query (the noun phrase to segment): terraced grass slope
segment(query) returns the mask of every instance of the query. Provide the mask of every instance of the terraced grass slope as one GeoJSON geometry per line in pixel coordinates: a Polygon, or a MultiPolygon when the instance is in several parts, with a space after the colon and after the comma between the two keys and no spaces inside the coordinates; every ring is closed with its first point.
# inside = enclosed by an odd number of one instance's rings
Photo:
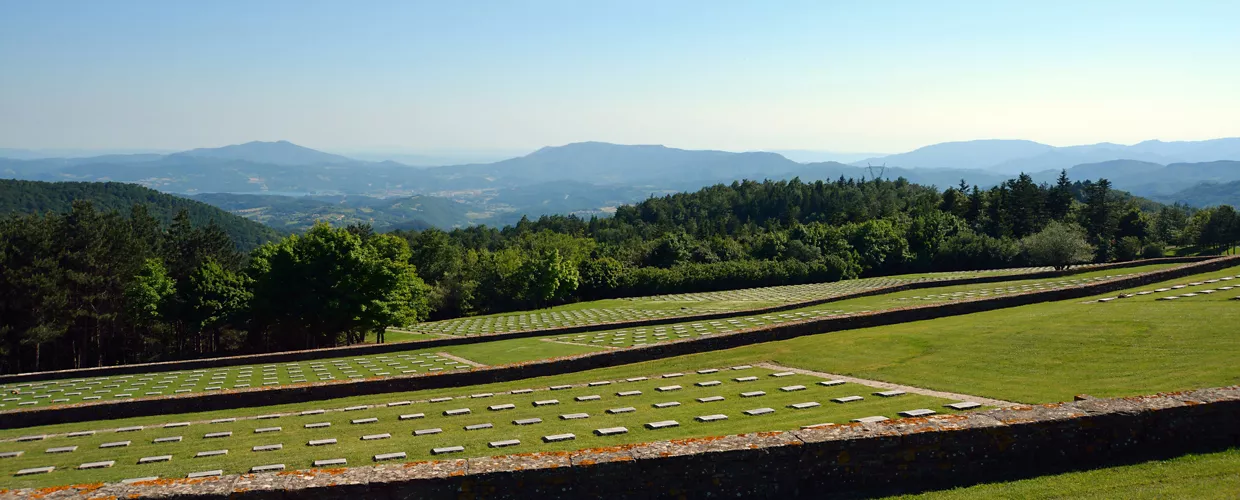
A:
{"type": "Polygon", "coordinates": [[[364,465],[378,462],[377,454],[404,453],[397,461],[433,459],[435,448],[464,447],[447,455],[453,458],[539,451],[569,450],[679,438],[777,430],[876,416],[899,418],[898,411],[931,409],[942,414],[956,411],[943,406],[957,401],[913,394],[878,397],[882,389],[806,375],[743,365],[613,379],[592,379],[581,373],[571,383],[543,385],[527,380],[498,387],[474,387],[396,394],[362,400],[353,399],[196,415],[173,415],[0,432],[0,453],[21,452],[20,456],[0,459],[0,476],[9,488],[111,481],[141,477],[184,477],[191,472],[219,470],[226,474],[248,472],[255,466],[282,464],[289,469],[309,469],[319,460],[345,459],[348,465],[364,465]],[[50,473],[13,476],[22,469],[55,466],[50,473]],[[81,464],[111,461],[110,467],[77,470],[81,464]],[[597,429],[625,428],[615,435],[600,435],[597,429]],[[855,395],[861,399],[840,404],[831,400],[855,395]],[[649,423],[675,422],[666,428],[650,428],[649,423]],[[159,457],[159,461],[141,463],[145,457],[159,457]]]}
{"type": "Polygon", "coordinates": [[[343,357],[290,363],[245,365],[232,367],[33,382],[0,385],[7,394],[0,401],[0,410],[94,401],[151,397],[329,381],[432,373],[470,368],[467,364],[439,357],[437,352],[445,352],[483,364],[496,365],[611,349],[626,348],[739,331],[755,327],[863,312],[1076,286],[1166,268],[1168,263],[1113,271],[1097,271],[1056,279],[1015,280],[1009,282],[950,286],[864,297],[770,314],[739,315],[731,318],[625,329],[615,329],[569,335],[552,335],[534,339],[516,339],[434,349],[419,349],[416,342],[410,343],[408,351],[380,355],[343,357]]]}

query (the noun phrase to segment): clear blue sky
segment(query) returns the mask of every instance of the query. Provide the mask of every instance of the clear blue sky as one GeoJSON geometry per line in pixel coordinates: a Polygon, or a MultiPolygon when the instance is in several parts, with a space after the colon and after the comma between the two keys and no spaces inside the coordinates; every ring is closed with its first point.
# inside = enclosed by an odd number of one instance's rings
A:
{"type": "Polygon", "coordinates": [[[280,138],[322,149],[396,147],[412,150],[527,149],[587,140],[733,150],[790,149],[897,152],[940,141],[986,138],[1024,138],[1060,145],[1108,141],[1130,143],[1145,139],[1186,140],[1240,135],[1240,2],[1039,1],[1035,2],[757,1],[521,1],[365,2],[0,0],[0,146],[34,148],[190,148],[280,138]]]}

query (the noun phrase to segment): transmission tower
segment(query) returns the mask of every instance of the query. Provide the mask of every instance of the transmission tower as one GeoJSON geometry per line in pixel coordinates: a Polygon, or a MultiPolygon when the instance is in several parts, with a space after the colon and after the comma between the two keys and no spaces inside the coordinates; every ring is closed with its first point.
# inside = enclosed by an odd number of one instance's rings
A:
{"type": "Polygon", "coordinates": [[[867,162],[867,170],[872,180],[876,180],[880,178],[885,175],[886,166],[885,162],[879,166],[875,166],[867,162]],[[877,176],[875,173],[877,170],[877,176]]]}

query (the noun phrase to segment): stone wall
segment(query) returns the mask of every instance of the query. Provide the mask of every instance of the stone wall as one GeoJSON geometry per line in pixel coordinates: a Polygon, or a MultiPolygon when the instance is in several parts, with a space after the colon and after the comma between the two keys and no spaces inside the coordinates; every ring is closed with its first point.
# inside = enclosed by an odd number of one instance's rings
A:
{"type": "Polygon", "coordinates": [[[131,485],[115,484],[0,492],[0,497],[32,497],[47,493],[60,498],[307,498],[330,499],[379,498],[473,498],[477,499],[556,498],[708,498],[739,497],[784,498],[850,498],[922,491],[1168,458],[1187,453],[1219,451],[1240,445],[1240,386],[1107,400],[1087,398],[1073,402],[863,424],[836,425],[815,429],[678,440],[556,453],[540,453],[335,469],[314,469],[271,474],[247,474],[200,480],[173,479],[131,485]]]}
{"type": "Polygon", "coordinates": [[[479,343],[510,339],[554,335],[564,335],[596,330],[640,327],[728,318],[740,315],[767,314],[845,300],[908,290],[1031,279],[1046,279],[1096,271],[1157,264],[1202,262],[1212,257],[1174,257],[1114,263],[1060,271],[1047,271],[1017,275],[995,275],[908,283],[830,297],[748,310],[732,311],[553,328],[466,337],[436,338],[424,341],[346,346],[339,347],[175,361],[16,374],[0,374],[0,383],[17,383],[40,380],[108,376],[166,371],[202,369],[252,364],[281,363],[340,357],[360,356],[479,343]]]}
{"type": "Polygon", "coordinates": [[[396,376],[357,380],[344,380],[221,391],[212,393],[166,396],[117,401],[104,401],[0,412],[0,428],[15,428],[152,415],[221,410],[333,399],[354,396],[465,386],[564,374],[793,338],[809,335],[947,317],[1044,302],[1082,298],[1225,268],[1240,264],[1240,255],[1070,288],[1032,292],[838,317],[819,318],[759,327],[735,332],[629,348],[455,372],[396,376]]]}

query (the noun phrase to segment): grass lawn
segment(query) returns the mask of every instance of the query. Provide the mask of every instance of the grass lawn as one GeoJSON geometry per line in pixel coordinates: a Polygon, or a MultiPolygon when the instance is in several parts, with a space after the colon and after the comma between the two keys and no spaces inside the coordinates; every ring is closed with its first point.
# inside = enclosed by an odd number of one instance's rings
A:
{"type": "Polygon", "coordinates": [[[1151,499],[1240,499],[1240,449],[1232,449],[1224,452],[1184,456],[1168,460],[1048,476],[1010,482],[986,484],[950,490],[895,497],[889,500],[959,500],[1009,498],[1034,499],[1057,499],[1066,498],[1132,500],[1151,499]]]}
{"type": "Polygon", "coordinates": [[[737,370],[723,368],[720,372],[663,378],[652,372],[649,379],[629,382],[618,379],[608,385],[587,388],[584,383],[599,380],[583,372],[571,380],[579,387],[553,391],[531,380],[504,384],[505,389],[538,388],[531,394],[501,394],[473,399],[472,395],[499,390],[481,387],[416,392],[274,407],[188,415],[174,415],[51,426],[43,428],[0,431],[0,452],[25,451],[21,457],[0,459],[0,473],[6,487],[44,486],[118,480],[146,476],[181,477],[190,472],[221,469],[228,473],[246,472],[253,466],[284,463],[289,470],[311,468],[315,459],[345,458],[353,466],[373,463],[374,454],[405,451],[408,461],[432,459],[431,448],[461,445],[466,450],[451,457],[487,456],[510,453],[578,449],[679,438],[796,429],[803,425],[831,422],[842,423],[854,418],[881,415],[896,419],[899,411],[922,408],[951,413],[943,405],[954,401],[913,394],[884,398],[870,395],[878,389],[852,383],[829,387],[815,384],[823,379],[797,374],[775,377],[771,370],[756,367],[737,370]],[[209,418],[252,417],[273,412],[328,409],[324,414],[208,423],[209,418]],[[12,477],[18,469],[55,465],[51,474],[12,477]],[[81,471],[74,469],[79,463],[116,460],[112,468],[81,471]],[[592,434],[596,428],[626,426],[628,434],[602,437],[592,434]],[[572,432],[576,439],[559,443],[543,443],[542,436],[572,432]],[[644,423],[677,420],[679,427],[655,430],[644,428],[644,423]],[[169,462],[137,465],[139,457],[173,455],[169,462]],[[518,439],[522,444],[497,450],[487,446],[491,441],[518,439]],[[61,433],[40,441],[14,442],[16,436],[61,433]],[[694,417],[724,413],[729,419],[715,422],[697,422],[694,417]],[[861,395],[865,400],[843,404],[829,402],[834,397],[861,395]],[[195,459],[196,452],[225,449],[228,455],[195,459]],[[747,416],[742,411],[766,407],[776,409],[771,415],[747,416]],[[820,402],[823,406],[801,410],[786,407],[792,403],[820,402]],[[121,433],[109,429],[142,423],[147,429],[121,433]],[[335,438],[338,444],[308,447],[309,440],[335,438]],[[47,454],[45,449],[78,445],[74,452],[47,454]],[[351,412],[340,409],[366,401],[376,406],[351,412]],[[282,443],[281,450],[256,452],[251,447],[282,443]],[[66,437],[63,432],[98,430],[94,436],[66,437]],[[152,439],[180,435],[181,442],[155,444],[152,439]],[[128,447],[100,449],[102,443],[132,441],[128,447]],[[470,408],[469,415],[445,416],[444,410],[470,408]],[[541,423],[515,426],[514,419],[541,418],[541,423]],[[363,442],[361,436],[388,433],[390,438],[363,442]],[[415,436],[413,430],[440,428],[439,434],[415,436]],[[589,418],[562,420],[560,415],[586,412],[589,418]],[[493,429],[465,430],[465,426],[491,422],[493,429]],[[558,405],[535,407],[533,401],[559,399],[558,405]],[[389,407],[380,403],[413,399],[413,404],[389,407]],[[452,401],[431,403],[429,399],[447,394],[456,397],[452,401]],[[193,422],[189,427],[161,428],[168,422],[193,422]],[[205,438],[206,433],[232,431],[231,437],[205,438]],[[681,406],[655,409],[654,403],[677,401],[681,406]],[[489,405],[514,404],[515,408],[491,412],[489,405]],[[609,414],[605,410],[633,406],[633,412],[609,414]],[[330,427],[306,429],[304,425],[329,421],[330,427]],[[700,402],[695,399],[723,395],[724,401],[700,402]],[[740,392],[765,391],[765,396],[741,397],[740,392]],[[352,419],[377,418],[376,423],[352,424],[352,419]],[[399,415],[423,413],[419,419],[399,420],[399,415]],[[679,384],[683,388],[661,393],[657,388],[679,384]],[[803,385],[803,390],[785,392],[780,387],[803,385]],[[597,400],[577,402],[576,397],[599,395],[597,400]],[[256,428],[281,427],[278,431],[255,433],[256,428]],[[618,396],[619,391],[641,391],[640,395],[618,396]],[[753,375],[758,380],[741,382],[734,379],[753,375]],[[697,382],[720,381],[717,385],[702,387],[697,382]]]}
{"type": "Polygon", "coordinates": [[[579,354],[606,350],[601,347],[591,346],[571,345],[544,341],[540,338],[524,338],[445,347],[441,351],[487,365],[496,365],[579,354]]]}
{"type": "MultiPolygon", "coordinates": [[[[1240,312],[1239,289],[1167,302],[1155,300],[1171,291],[1101,303],[1074,300],[1030,305],[975,314],[819,335],[688,356],[686,361],[704,364],[728,364],[762,359],[792,366],[947,391],[1031,403],[1064,401],[1083,393],[1102,398],[1240,384],[1240,312]]],[[[1130,290],[1134,292],[1240,273],[1239,267],[1130,290]]]]}

